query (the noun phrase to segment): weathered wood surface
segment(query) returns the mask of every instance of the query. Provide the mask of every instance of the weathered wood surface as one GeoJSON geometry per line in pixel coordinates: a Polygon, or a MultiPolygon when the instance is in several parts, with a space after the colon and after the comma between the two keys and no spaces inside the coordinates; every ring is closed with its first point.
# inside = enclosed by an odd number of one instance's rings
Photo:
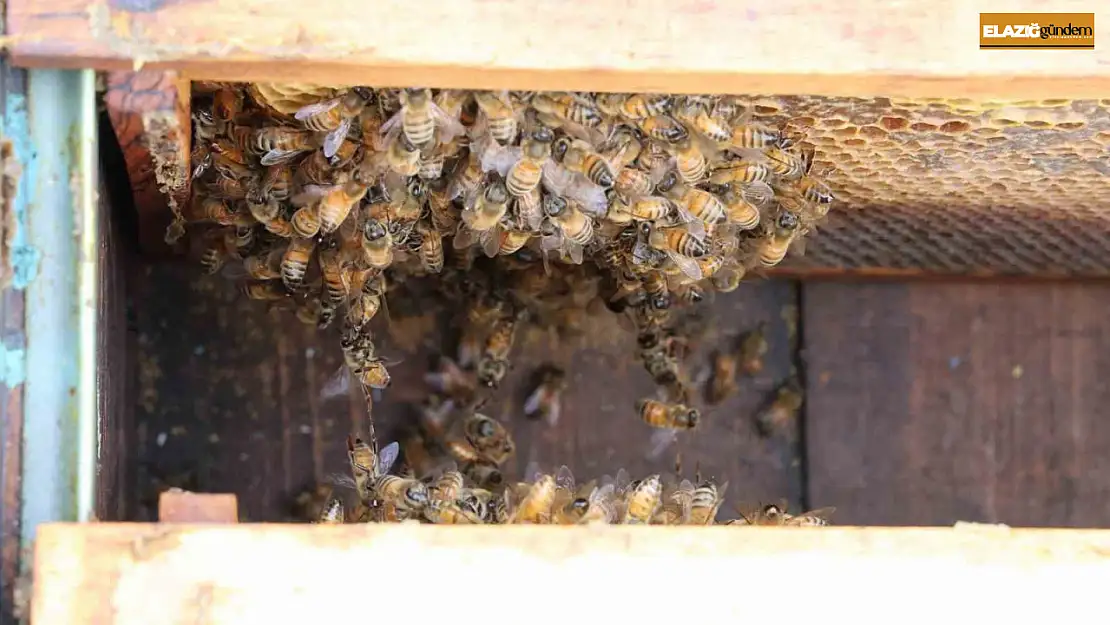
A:
{"type": "MultiPolygon", "coordinates": [[[[560,588],[571,582],[603,589],[612,596],[636,598],[650,588],[681,589],[697,574],[714,599],[697,605],[696,613],[706,622],[740,622],[753,611],[753,602],[782,606],[797,600],[798,584],[782,583],[803,573],[820,582],[806,585],[807,595],[826,617],[865,623],[889,621],[890,614],[913,605],[913,622],[977,623],[1013,619],[1048,622],[1055,618],[1076,621],[1103,608],[1105,581],[1110,575],[1110,532],[1075,530],[1012,530],[993,528],[700,528],[626,527],[580,528],[536,526],[460,528],[411,525],[350,525],[335,527],[272,525],[175,526],[130,524],[49,525],[38,528],[32,620],[36,625],[233,623],[340,622],[351,616],[350,602],[335,599],[373,592],[389,599],[372,603],[376,619],[402,621],[429,595],[427,586],[398,571],[396,562],[403,561],[407,571],[435,571],[437,600],[448,606],[472,605],[476,587],[458,580],[477,579],[504,594],[498,610],[458,610],[453,623],[518,623],[520,611],[535,610],[535,588],[560,588]]],[[[691,603],[647,597],[642,601],[598,601],[590,605],[589,622],[684,622],[691,615],[691,603]]]]}
{"type": "MultiPolygon", "coordinates": [[[[154,496],[164,487],[238,493],[244,520],[267,521],[291,518],[294,499],[335,473],[346,473],[345,436],[366,430],[361,400],[323,402],[318,395],[328,379],[342,365],[337,335],[308,328],[287,313],[267,313],[263,305],[244,300],[224,278],[201,276],[194,265],[161,264],[138,267],[132,296],[136,302],[138,381],[136,462],[143,494],[128,518],[154,521],[154,496]]],[[[633,360],[634,339],[613,322],[598,326],[583,349],[557,349],[542,337],[523,337],[514,358],[514,371],[483,411],[513,426],[518,452],[510,462],[511,473],[520,478],[530,460],[552,470],[565,463],[578,475],[598,477],[623,467],[633,473],[670,472],[680,451],[685,473],[690,477],[699,462],[703,473],[731,481],[729,499],[764,500],[784,497],[800,505],[801,471],[795,423],[770,441],[757,438],[752,419],[771,391],[789,375],[792,364],[791,327],[796,313],[794,284],[774,281],[753,283],[728,296],[718,297],[713,306],[719,315],[701,354],[706,354],[715,340],[727,340],[763,321],[768,323],[771,351],[761,376],[740,382],[741,392],[718,408],[707,409],[702,429],[680,440],[656,460],[647,459],[651,429],[636,419],[634,401],[654,391],[646,372],[633,360]],[[572,383],[564,398],[563,418],[553,428],[525,419],[520,412],[535,368],[548,361],[568,367],[572,383]]],[[[389,312],[408,340],[381,338],[386,355],[403,361],[390,368],[395,382],[374,409],[379,440],[393,440],[413,426],[415,406],[425,394],[422,376],[433,349],[453,350],[453,344],[443,343],[434,319],[413,320],[396,300],[389,312]]]]}
{"type": "Polygon", "coordinates": [[[961,520],[1040,526],[1110,526],[1110,388],[1104,382],[1110,374],[1110,323],[1104,312],[1110,303],[1110,287],[1090,284],[862,284],[805,284],[803,301],[808,391],[805,425],[808,497],[811,506],[837,505],[837,522],[877,524],[946,524],[961,520]]]}
{"type": "MultiPolygon", "coordinates": [[[[281,0],[111,0],[9,0],[8,29],[16,63],[121,70],[138,68],[179,70],[198,78],[350,84],[421,85],[462,88],[760,93],[808,93],[820,95],[1011,98],[1104,97],[1110,80],[1110,51],[978,51],[978,6],[956,0],[902,2],[896,8],[881,0],[858,1],[833,12],[816,0],[788,0],[758,7],[743,3],[652,0],[631,5],[619,0],[580,0],[536,3],[517,0],[461,0],[425,4],[416,12],[406,0],[377,1],[371,8],[359,0],[334,0],[314,9],[281,0]],[[390,29],[366,29],[365,21],[388,15],[390,29]]],[[[1100,24],[1110,15],[1106,8],[1074,0],[1059,0],[1051,6],[1056,11],[1096,12],[1100,24]]],[[[1044,11],[1043,3],[1025,0],[1008,3],[1007,11],[1044,11]]]]}
{"type": "Polygon", "coordinates": [[[190,98],[191,86],[189,81],[172,72],[144,71],[115,71],[106,73],[107,88],[104,98],[106,109],[124,157],[139,221],[141,250],[148,254],[164,254],[170,251],[165,241],[166,228],[188,203],[191,140],[190,98]]]}
{"type": "Polygon", "coordinates": [[[163,523],[238,523],[237,499],[234,494],[219,494],[193,493],[179,489],[172,488],[160,493],[158,503],[158,520],[163,523]]]}

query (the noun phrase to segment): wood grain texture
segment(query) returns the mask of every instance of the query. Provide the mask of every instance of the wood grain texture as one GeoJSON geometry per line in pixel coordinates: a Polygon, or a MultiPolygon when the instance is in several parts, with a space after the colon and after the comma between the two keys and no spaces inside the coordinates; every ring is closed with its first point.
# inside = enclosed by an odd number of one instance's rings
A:
{"type": "MultiPolygon", "coordinates": [[[[8,23],[16,63],[119,70],[172,69],[198,78],[471,88],[512,89],[888,95],[932,97],[1029,98],[1103,97],[1110,82],[1110,50],[1100,45],[1093,51],[979,51],[977,35],[979,6],[957,0],[901,2],[896,8],[881,0],[857,1],[834,12],[815,0],[786,0],[769,5],[693,0],[650,0],[632,5],[623,0],[536,2],[513,0],[463,0],[429,3],[414,11],[406,0],[384,0],[369,7],[358,0],[334,0],[314,10],[281,0],[150,0],[145,2],[92,0],[9,0],[8,23]],[[388,16],[389,28],[368,28],[362,17],[388,16]]],[[[1057,11],[1095,12],[1098,23],[1106,23],[1110,10],[1077,0],[1058,0],[1051,5],[1057,11]]],[[[1044,11],[1044,3],[1024,0],[1008,3],[1008,11],[1044,11]]]]}
{"type": "Polygon", "coordinates": [[[160,493],[158,504],[158,518],[160,523],[238,523],[237,497],[233,494],[205,494],[193,493],[177,489],[171,489],[160,493]]]}
{"type": "Polygon", "coordinates": [[[1000,522],[1022,526],[1110,526],[1110,388],[1104,383],[1110,373],[1110,324],[1104,312],[1110,303],[1110,286],[1061,283],[1055,284],[806,284],[803,297],[808,388],[805,428],[810,506],[838,506],[837,522],[879,524],[947,524],[958,520],[1000,522]]]}
{"type": "Polygon", "coordinates": [[[170,71],[108,71],[105,104],[111,123],[123,152],[139,217],[140,243],[143,252],[150,254],[165,254],[170,251],[165,241],[166,228],[174,217],[188,202],[191,140],[190,83],[170,71]]]}
{"type": "MultiPolygon", "coordinates": [[[[365,432],[365,418],[360,400],[321,402],[319,392],[342,363],[336,334],[307,328],[287,314],[269,313],[257,303],[243,300],[226,279],[201,277],[194,266],[161,264],[139,267],[132,297],[144,303],[137,311],[139,386],[136,411],[139,433],[135,453],[144,493],[134,519],[153,520],[156,491],[170,485],[198,492],[233,492],[239,496],[243,518],[253,521],[291,519],[293,499],[334,473],[347,473],[344,439],[349,432],[365,432]]],[[[714,302],[717,324],[709,331],[723,341],[766,321],[772,348],[761,376],[741,382],[741,392],[722,406],[706,411],[703,428],[680,440],[656,460],[647,459],[651,430],[635,417],[634,403],[654,390],[642,366],[630,360],[635,339],[612,322],[597,326],[583,346],[558,346],[541,336],[522,337],[514,358],[513,372],[483,411],[513,427],[518,452],[508,467],[519,478],[530,461],[552,470],[565,463],[579,476],[599,477],[623,467],[633,473],[672,472],[676,454],[681,450],[684,472],[691,477],[697,462],[704,473],[730,482],[730,501],[786,498],[799,506],[802,480],[795,427],[768,441],[757,438],[752,420],[756,410],[790,371],[792,356],[788,318],[794,313],[795,285],[772,281],[752,284],[714,302]],[[571,373],[562,418],[554,428],[525,419],[520,412],[535,368],[546,362],[561,364],[571,373]]],[[[425,327],[417,323],[412,344],[382,335],[380,345],[386,356],[402,361],[390,368],[394,383],[373,411],[379,440],[388,441],[414,426],[415,406],[427,393],[422,378],[432,352],[454,346],[443,341],[442,321],[425,327]]],[[[412,321],[400,301],[392,300],[389,310],[397,328],[412,321]]],[[[706,338],[704,355],[716,339],[706,338]]]]}
{"type": "MultiPolygon", "coordinates": [[[[500,610],[460,610],[452,623],[518,623],[521,610],[534,609],[535,588],[561,588],[570,580],[630,598],[649,588],[682,588],[695,570],[704,581],[700,587],[717,598],[698,607],[704,622],[739,622],[752,611],[752,596],[769,605],[789,605],[798,585],[782,583],[803,570],[821,582],[807,586],[807,593],[826,616],[866,623],[887,621],[892,612],[913,604],[913,622],[973,623],[1013,618],[1047,622],[1054,617],[1077,620],[1100,609],[1104,602],[1099,592],[1110,573],[1110,532],[1071,530],[821,528],[507,527],[442,527],[411,525],[352,525],[333,527],[266,525],[171,526],[130,524],[48,525],[38,529],[32,621],[38,625],[234,623],[339,622],[350,615],[350,604],[334,598],[360,595],[368,588],[391,600],[374,603],[375,619],[400,621],[427,598],[427,588],[391,566],[367,566],[403,559],[410,570],[433,571],[443,580],[477,579],[504,592],[500,610]]],[[[591,604],[591,622],[685,622],[691,610],[687,601],[602,601],[591,604]]],[[[444,605],[471,605],[476,587],[470,583],[441,583],[435,592],[444,605]]]]}

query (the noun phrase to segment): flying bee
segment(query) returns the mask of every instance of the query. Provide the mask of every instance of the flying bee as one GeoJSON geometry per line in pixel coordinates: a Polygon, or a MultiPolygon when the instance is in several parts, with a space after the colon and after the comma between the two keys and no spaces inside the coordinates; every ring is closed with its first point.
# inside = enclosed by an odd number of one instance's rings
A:
{"type": "Polygon", "coordinates": [[[388,134],[399,129],[413,146],[421,147],[431,142],[436,134],[436,130],[440,129],[440,139],[445,142],[465,133],[465,129],[458,120],[449,116],[434,102],[431,90],[426,88],[407,88],[400,92],[401,109],[381,127],[381,134],[388,134]]]}
{"type": "Polygon", "coordinates": [[[726,216],[725,208],[720,199],[711,193],[688,185],[681,182],[679,172],[672,171],[667,173],[658,185],[659,192],[675,202],[680,215],[688,222],[696,219],[707,227],[725,220],[726,216]]]}
{"type": "Polygon", "coordinates": [[[760,224],[760,211],[758,207],[744,198],[742,192],[738,191],[735,187],[730,185],[726,189],[721,198],[728,223],[741,230],[751,230],[760,224]]]}
{"type": "MultiPolygon", "coordinates": [[[[518,503],[514,502],[510,505],[511,511],[507,522],[511,524],[550,524],[553,503],[555,498],[557,486],[553,476],[544,474],[540,476],[532,483],[518,503]]],[[[512,492],[507,490],[506,497],[512,492]]]]}
{"type": "Polygon", "coordinates": [[[804,402],[804,394],[797,380],[791,379],[777,389],[773,401],[756,416],[756,426],[761,436],[769,437],[776,431],[782,430],[794,419],[804,402]]]}
{"type": "Polygon", "coordinates": [[[420,237],[419,256],[423,267],[426,272],[439,274],[442,270],[444,265],[444,250],[442,240],[442,236],[435,226],[426,220],[421,220],[416,227],[420,237]]]}
{"type": "Polygon", "coordinates": [[[532,107],[540,114],[553,117],[562,122],[569,122],[585,128],[595,128],[601,125],[604,120],[600,111],[597,106],[571,94],[545,93],[536,93],[531,102],[532,107]]]}
{"type": "Polygon", "coordinates": [[[295,112],[295,118],[301,121],[307,129],[316,132],[327,133],[323,142],[323,154],[330,159],[338,152],[340,146],[346,139],[355,119],[359,117],[373,97],[373,91],[363,87],[356,87],[340,97],[308,105],[295,112]]]}
{"type": "Polygon", "coordinates": [[[596,152],[588,142],[564,136],[554,142],[552,154],[556,161],[569,171],[583,175],[591,182],[605,189],[614,186],[616,174],[612,165],[602,156],[596,152]]]}
{"type": "Polygon", "coordinates": [[[349,436],[347,440],[348,459],[356,491],[361,502],[365,505],[369,505],[373,498],[374,492],[374,482],[380,477],[388,474],[396,460],[399,452],[399,444],[395,442],[388,445],[378,452],[374,450],[374,445],[355,436],[349,436]]]}
{"type": "Polygon", "coordinates": [[[740,340],[738,357],[740,370],[747,375],[755,375],[763,370],[763,358],[770,349],[765,335],[766,325],[762,323],[759,326],[743,335],[740,340]]]}
{"type": "Polygon", "coordinates": [[[379,269],[384,269],[392,263],[393,257],[393,238],[389,230],[383,222],[375,219],[366,220],[363,228],[362,247],[366,260],[370,266],[379,269]]]}
{"type": "Polygon", "coordinates": [[[661,504],[662,486],[660,476],[656,474],[629,486],[625,496],[625,509],[621,523],[628,524],[649,524],[656,514],[661,504]]]}
{"type": "Polygon", "coordinates": [[[385,506],[391,506],[395,508],[406,517],[412,514],[419,514],[429,502],[430,497],[427,486],[418,479],[406,478],[385,474],[377,477],[373,482],[373,492],[385,506]]]}
{"type": "Polygon", "coordinates": [[[541,242],[541,246],[545,251],[561,247],[569,256],[572,262],[576,264],[581,264],[583,257],[583,249],[592,240],[594,233],[594,224],[591,218],[563,198],[553,195],[549,195],[544,198],[544,213],[551,221],[557,230],[557,235],[547,235],[541,242]]]}
{"type": "Polygon", "coordinates": [[[642,399],[637,402],[636,410],[642,421],[653,427],[661,428],[687,430],[695,428],[700,420],[700,412],[696,409],[680,404],[669,404],[653,399],[642,399]]]}
{"type": "Polygon", "coordinates": [[[774,146],[764,151],[770,170],[784,180],[795,180],[808,175],[812,166],[813,154],[813,149],[805,149],[798,153],[774,146]]]}
{"type": "Polygon", "coordinates": [[[281,263],[281,275],[283,283],[290,292],[297,292],[304,288],[304,279],[316,245],[315,241],[310,238],[295,238],[290,241],[283,255],[281,263]]]}
{"type": "Polygon", "coordinates": [[[313,150],[319,146],[313,132],[280,126],[272,126],[256,130],[251,144],[252,149],[257,153],[262,155],[260,162],[262,166],[270,166],[285,163],[302,153],[313,150]]]}
{"type": "Polygon", "coordinates": [[[775,221],[769,236],[761,242],[758,253],[758,260],[763,266],[768,267],[776,265],[783,260],[790,246],[799,232],[799,220],[796,214],[789,211],[783,210],[775,221]]]}
{"type": "Polygon", "coordinates": [[[678,121],[669,115],[654,115],[639,121],[639,127],[646,136],[666,144],[676,144],[688,138],[689,134],[685,127],[678,121]]]}
{"type": "Polygon", "coordinates": [[[241,291],[244,296],[250,299],[260,301],[282,301],[289,297],[288,292],[279,284],[269,281],[245,282],[241,287],[241,291]]]}
{"type": "Polygon", "coordinates": [[[719,486],[712,480],[707,480],[698,484],[692,494],[690,504],[688,525],[712,525],[714,522],[728,487],[728,481],[719,486]]]}
{"type": "Polygon", "coordinates": [[[717,404],[733,394],[737,389],[736,378],[739,367],[738,354],[729,350],[717,350],[712,357],[712,368],[711,375],[707,389],[707,399],[710,404],[717,404]]]}
{"type": "Polygon", "coordinates": [[[708,109],[700,103],[687,99],[687,101],[677,108],[674,114],[678,119],[717,145],[725,145],[731,142],[733,131],[722,118],[711,115],[708,109]]]}
{"type": "Polygon", "coordinates": [[[781,132],[757,124],[739,124],[732,128],[730,144],[735,149],[763,149],[776,147],[784,140],[781,132]]]}
{"type": "Polygon", "coordinates": [[[527,399],[524,405],[524,413],[526,417],[537,419],[542,418],[552,427],[558,422],[561,411],[561,396],[566,387],[566,375],[564,370],[553,365],[549,365],[542,368],[537,377],[538,383],[527,399]]]}
{"type": "Polygon", "coordinates": [[[508,92],[475,91],[473,96],[481,112],[484,116],[491,137],[502,145],[508,145],[515,139],[519,126],[516,113],[508,92]]]}
{"type": "Polygon", "coordinates": [[[520,323],[520,315],[510,315],[496,321],[488,334],[482,354],[477,365],[478,382],[488,388],[497,388],[508,371],[510,354],[514,345],[515,339],[520,323]]]}

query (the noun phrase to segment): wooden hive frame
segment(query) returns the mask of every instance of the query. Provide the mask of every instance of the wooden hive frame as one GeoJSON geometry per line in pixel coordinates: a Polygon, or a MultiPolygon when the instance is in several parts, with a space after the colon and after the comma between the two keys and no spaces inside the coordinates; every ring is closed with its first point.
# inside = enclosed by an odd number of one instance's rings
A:
{"type": "MultiPolygon", "coordinates": [[[[389,16],[388,28],[367,28],[359,17],[369,9],[359,0],[334,0],[313,13],[287,1],[165,0],[10,0],[7,23],[14,63],[30,66],[87,67],[111,71],[109,105],[116,131],[127,152],[146,252],[166,252],[160,236],[173,208],[188,198],[188,102],[180,86],[189,79],[314,82],[328,84],[426,85],[431,87],[785,94],[797,93],[846,97],[965,98],[972,101],[1102,98],[1110,91],[1110,54],[1103,45],[1092,51],[977,50],[978,9],[975,3],[911,1],[893,9],[880,0],[855,1],[834,14],[813,0],[790,0],[756,8],[739,3],[648,1],[633,10],[614,0],[530,4],[511,0],[431,3],[414,12],[404,0],[374,3],[374,12],[389,16]]],[[[893,267],[889,258],[864,259],[845,268],[828,259],[775,269],[779,274],[828,277],[848,272],[872,276],[919,276],[931,271],[951,274],[942,263],[931,268],[893,267]]],[[[1031,271],[1045,276],[1110,274],[1110,268],[1074,271],[1046,261],[1031,271]]],[[[985,277],[1000,273],[970,258],[957,265],[956,273],[985,277]]],[[[1057,0],[1053,11],[1090,12],[1091,5],[1071,0],[1057,0]]],[[[1022,0],[1006,6],[1009,11],[1045,11],[1044,3],[1022,0]]],[[[1110,15],[1104,8],[1096,17],[1099,24],[1110,15]]]]}

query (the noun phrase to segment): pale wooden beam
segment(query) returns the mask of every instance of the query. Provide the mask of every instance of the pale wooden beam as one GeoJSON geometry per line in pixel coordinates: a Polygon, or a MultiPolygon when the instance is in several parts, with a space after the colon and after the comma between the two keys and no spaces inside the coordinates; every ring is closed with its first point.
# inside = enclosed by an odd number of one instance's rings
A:
{"type": "Polygon", "coordinates": [[[737,623],[754,618],[916,623],[1061,622],[1101,613],[1110,579],[1110,531],[985,528],[692,528],[626,527],[576,528],[529,526],[460,528],[410,525],[304,526],[298,525],[174,526],[147,524],[56,524],[38,528],[32,621],[37,625],[313,622],[409,622],[419,616],[456,623],[584,622],[595,623],[737,623]]]}

